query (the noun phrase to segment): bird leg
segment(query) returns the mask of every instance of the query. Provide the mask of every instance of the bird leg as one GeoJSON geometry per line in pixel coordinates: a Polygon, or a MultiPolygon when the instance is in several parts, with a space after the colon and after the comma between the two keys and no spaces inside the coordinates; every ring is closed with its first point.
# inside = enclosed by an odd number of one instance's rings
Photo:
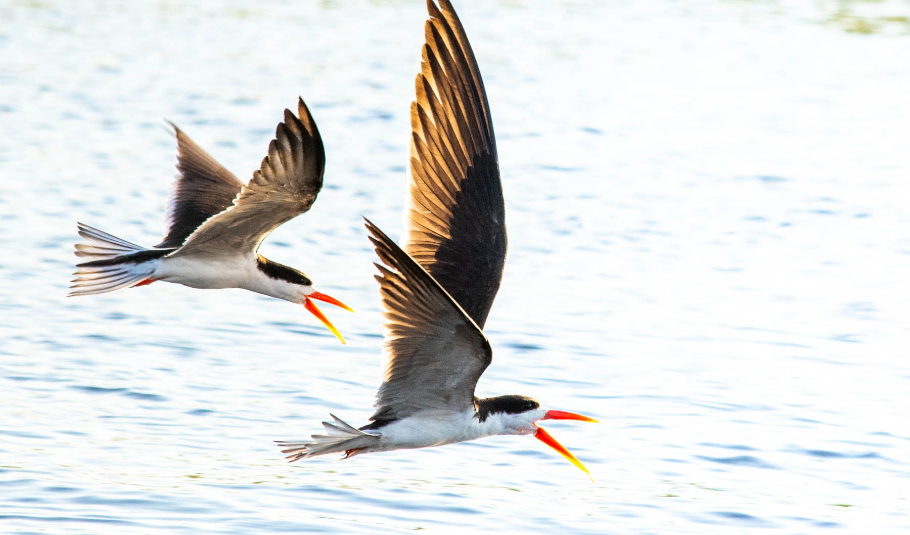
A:
{"type": "Polygon", "coordinates": [[[360,447],[362,448],[358,448],[347,450],[346,449],[344,456],[340,460],[344,460],[352,456],[357,454],[357,452],[367,449],[364,447],[360,447]]]}

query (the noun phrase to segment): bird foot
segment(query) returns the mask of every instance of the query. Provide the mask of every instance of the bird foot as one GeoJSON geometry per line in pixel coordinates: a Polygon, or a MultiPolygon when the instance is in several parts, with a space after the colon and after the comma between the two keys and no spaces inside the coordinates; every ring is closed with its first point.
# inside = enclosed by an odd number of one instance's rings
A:
{"type": "Polygon", "coordinates": [[[342,460],[346,459],[352,456],[358,454],[356,453],[360,451],[365,449],[367,448],[361,447],[363,448],[358,448],[347,450],[346,449],[344,456],[340,459],[342,460]]]}

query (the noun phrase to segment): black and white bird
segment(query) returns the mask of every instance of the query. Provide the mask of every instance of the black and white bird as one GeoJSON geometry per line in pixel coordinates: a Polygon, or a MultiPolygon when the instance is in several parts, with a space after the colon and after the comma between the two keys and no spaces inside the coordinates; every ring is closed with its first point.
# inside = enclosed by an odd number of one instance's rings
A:
{"type": "Polygon", "coordinates": [[[344,339],[312,300],[320,300],[353,311],[338,300],[316,291],[311,280],[299,270],[267,259],[256,252],[264,238],[280,225],[309,210],[322,187],[325,162],[324,147],[315,122],[303,100],[299,99],[297,117],[287,109],[259,169],[247,185],[218,163],[172,123],[178,143],[178,175],[169,199],[166,215],[166,234],[164,240],[152,248],[144,248],[79,222],[78,233],[86,241],[76,245],[76,256],[89,260],[77,265],[70,296],[92,295],[164,281],[202,289],[240,288],[303,305],[344,343],[344,339]]]}
{"type": "Polygon", "coordinates": [[[407,238],[404,250],[368,220],[367,227],[382,265],[377,264],[381,296],[387,322],[384,349],[384,373],[371,422],[357,430],[332,414],[333,422],[323,422],[325,433],[304,442],[278,442],[291,461],[338,452],[345,458],[364,453],[437,446],[497,435],[533,435],[553,448],[588,474],[583,465],[536,423],[548,419],[595,420],[577,414],[546,409],[530,397],[511,395],[481,399],[475,396],[475,385],[492,360],[492,349],[482,329],[500,284],[506,251],[504,207],[493,128],[481,76],[463,27],[448,0],[440,0],[441,10],[430,0],[421,73],[416,77],[417,99],[412,106],[411,175],[407,238]]]}

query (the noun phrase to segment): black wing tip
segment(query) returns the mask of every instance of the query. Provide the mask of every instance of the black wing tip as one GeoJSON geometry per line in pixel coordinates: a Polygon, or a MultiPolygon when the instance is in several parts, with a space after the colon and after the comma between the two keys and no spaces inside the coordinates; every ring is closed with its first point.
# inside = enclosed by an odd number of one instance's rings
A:
{"type": "Polygon", "coordinates": [[[452,3],[448,0],[439,0],[439,5],[437,6],[434,0],[427,0],[427,9],[431,19],[429,22],[436,20],[442,20],[447,24],[453,26],[460,26],[460,21],[452,3]]]}
{"type": "Polygon", "coordinates": [[[372,235],[369,237],[372,242],[377,245],[380,242],[392,242],[392,240],[377,226],[370,220],[364,216],[362,216],[365,222],[365,226],[372,235]]]}
{"type": "MultiPolygon", "coordinates": [[[[272,144],[274,144],[276,149],[281,148],[290,148],[292,157],[295,146],[300,146],[304,142],[298,128],[299,121],[287,110],[285,110],[286,114],[285,121],[279,123],[276,127],[275,137],[271,142],[269,146],[269,155],[272,155],[272,144]]],[[[281,163],[285,163],[283,160],[281,163]]]]}
{"type": "Polygon", "coordinates": [[[162,118],[166,125],[167,126],[163,126],[164,130],[170,135],[178,140],[178,145],[182,137],[186,137],[185,133],[172,121],[165,117],[162,118]]]}
{"type": "Polygon", "coordinates": [[[450,0],[439,0],[440,12],[440,17],[447,21],[446,22],[455,26],[461,26],[459,18],[453,5],[450,0]]]}
{"type": "Polygon", "coordinates": [[[401,248],[396,243],[377,226],[364,216],[365,226],[372,235],[369,238],[376,248],[378,254],[380,252],[379,248],[387,249],[394,251],[401,248]]]}
{"type": "Polygon", "coordinates": [[[320,135],[317,124],[309,108],[306,104],[302,96],[298,96],[298,108],[299,122],[303,124],[304,130],[306,130],[321,147],[322,144],[321,135],[320,135]]]}
{"type": "Polygon", "coordinates": [[[302,96],[298,96],[298,112],[303,120],[304,117],[308,118],[315,126],[315,121],[313,120],[312,115],[302,96]]]}
{"type": "MultiPolygon", "coordinates": [[[[436,4],[434,0],[426,0],[427,6],[427,10],[431,18],[440,18],[443,16],[439,8],[436,4]]],[[[446,0],[440,0],[440,2],[444,7],[448,2],[446,0]]],[[[451,9],[451,3],[447,6],[451,9]]]]}
{"type": "Polygon", "coordinates": [[[308,133],[305,126],[291,110],[285,108],[284,113],[284,120],[276,125],[276,138],[283,135],[289,139],[294,139],[302,143],[305,141],[308,133]]]}
{"type": "Polygon", "coordinates": [[[302,130],[307,132],[310,136],[315,149],[319,167],[324,171],[326,161],[324,144],[316,122],[309,108],[306,104],[302,97],[298,95],[298,111],[299,119],[295,118],[302,128],[302,130]]]}
{"type": "Polygon", "coordinates": [[[300,122],[296,115],[288,108],[285,108],[284,113],[284,121],[278,124],[280,125],[285,125],[289,123],[294,124],[299,124],[300,122]]]}
{"type": "MultiPolygon", "coordinates": [[[[310,111],[301,96],[298,96],[298,104],[297,115],[287,107],[284,111],[284,120],[276,126],[276,137],[280,129],[284,128],[290,131],[302,134],[306,133],[314,140],[316,145],[322,147],[322,141],[315,121],[310,111]]],[[[301,135],[301,141],[304,136],[301,135]]]]}
{"type": "MultiPolygon", "coordinates": [[[[414,270],[408,263],[412,263],[419,268],[419,265],[404,252],[399,245],[368,219],[364,217],[366,222],[365,226],[372,235],[368,237],[381,261],[386,267],[402,273],[414,270]]],[[[383,266],[377,263],[373,263],[384,273],[383,266]]]]}

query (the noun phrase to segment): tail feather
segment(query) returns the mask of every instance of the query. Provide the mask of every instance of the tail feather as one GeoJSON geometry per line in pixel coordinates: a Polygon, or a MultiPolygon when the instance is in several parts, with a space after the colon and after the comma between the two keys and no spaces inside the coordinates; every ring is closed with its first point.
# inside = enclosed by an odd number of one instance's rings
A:
{"type": "Polygon", "coordinates": [[[124,254],[128,254],[145,250],[145,248],[132,243],[87,225],[81,223],[77,223],[78,231],[79,235],[85,239],[86,243],[76,244],[76,257],[93,257],[97,260],[110,258],[124,254]]]}
{"type": "Polygon", "coordinates": [[[86,242],[76,244],[76,257],[89,257],[89,261],[77,265],[78,270],[73,274],[77,277],[72,280],[70,296],[95,295],[137,285],[147,281],[154,272],[158,259],[167,254],[170,250],[149,250],[84,224],[78,223],[78,233],[86,242]]]}
{"type": "Polygon", "coordinates": [[[356,455],[360,450],[376,445],[381,435],[363,432],[351,426],[332,414],[333,422],[322,422],[327,435],[312,435],[312,442],[295,442],[279,441],[275,442],[282,448],[282,453],[288,454],[286,458],[291,462],[304,458],[339,452],[346,452],[342,459],[356,455]]]}

